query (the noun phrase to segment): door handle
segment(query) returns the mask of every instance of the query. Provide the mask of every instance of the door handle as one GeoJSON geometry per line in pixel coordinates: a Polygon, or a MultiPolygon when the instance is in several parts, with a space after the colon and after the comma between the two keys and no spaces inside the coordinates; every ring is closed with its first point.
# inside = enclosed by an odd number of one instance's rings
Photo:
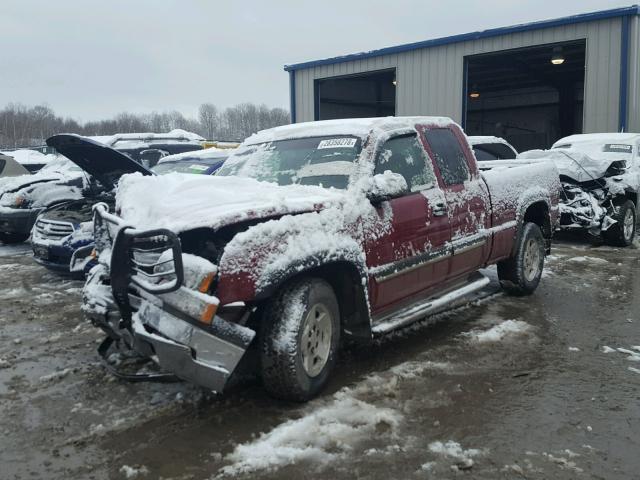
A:
{"type": "Polygon", "coordinates": [[[438,202],[433,206],[432,210],[432,214],[435,216],[443,216],[447,214],[447,210],[446,206],[444,202],[438,202]]]}

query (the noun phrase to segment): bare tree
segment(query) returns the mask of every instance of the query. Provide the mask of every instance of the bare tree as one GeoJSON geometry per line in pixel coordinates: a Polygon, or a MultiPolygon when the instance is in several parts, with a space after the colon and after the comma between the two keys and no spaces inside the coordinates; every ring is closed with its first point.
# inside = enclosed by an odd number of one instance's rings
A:
{"type": "Polygon", "coordinates": [[[211,103],[204,103],[199,107],[197,119],[186,117],[179,111],[154,112],[144,115],[127,112],[123,112],[110,119],[87,122],[81,125],[75,119],[59,117],[48,105],[38,105],[30,107],[17,103],[10,103],[0,110],[0,148],[12,148],[42,145],[49,136],[58,133],[76,133],[84,135],[111,135],[117,133],[155,132],[159,133],[178,128],[197,133],[211,140],[234,140],[239,141],[260,130],[289,123],[289,113],[281,108],[270,108],[263,104],[259,105],[245,103],[230,107],[221,112],[211,103]]]}
{"type": "Polygon", "coordinates": [[[218,126],[219,121],[218,118],[218,110],[216,106],[210,103],[202,103],[199,108],[199,119],[201,127],[202,128],[207,139],[214,139],[218,126]]]}

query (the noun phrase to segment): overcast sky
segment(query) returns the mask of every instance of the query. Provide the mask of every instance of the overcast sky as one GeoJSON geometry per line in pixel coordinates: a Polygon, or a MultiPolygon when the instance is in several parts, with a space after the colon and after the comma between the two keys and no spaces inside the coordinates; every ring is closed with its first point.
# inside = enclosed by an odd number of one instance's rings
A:
{"type": "Polygon", "coordinates": [[[283,70],[284,65],[461,33],[629,5],[634,1],[596,0],[538,0],[534,1],[492,0],[399,0],[382,2],[374,0],[272,1],[154,0],[0,0],[0,107],[13,100],[29,105],[47,102],[58,114],[84,121],[108,117],[125,110],[139,113],[177,109],[189,116],[195,115],[199,104],[209,101],[224,108],[244,101],[288,108],[288,76],[283,70]]]}

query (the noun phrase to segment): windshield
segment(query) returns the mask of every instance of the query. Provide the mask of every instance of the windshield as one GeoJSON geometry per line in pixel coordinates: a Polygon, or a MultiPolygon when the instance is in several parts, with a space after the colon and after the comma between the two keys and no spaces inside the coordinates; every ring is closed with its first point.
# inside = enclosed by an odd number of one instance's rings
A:
{"type": "Polygon", "coordinates": [[[361,150],[361,139],[346,135],[344,136],[328,136],[283,140],[254,145],[243,146],[230,157],[216,175],[248,177],[281,185],[300,184],[347,189],[350,175],[355,171],[355,162],[361,150]]]}
{"type": "Polygon", "coordinates": [[[209,170],[210,166],[196,163],[186,162],[168,162],[166,163],[160,163],[153,167],[152,171],[160,175],[173,172],[182,173],[201,174],[205,174],[209,170]]]}

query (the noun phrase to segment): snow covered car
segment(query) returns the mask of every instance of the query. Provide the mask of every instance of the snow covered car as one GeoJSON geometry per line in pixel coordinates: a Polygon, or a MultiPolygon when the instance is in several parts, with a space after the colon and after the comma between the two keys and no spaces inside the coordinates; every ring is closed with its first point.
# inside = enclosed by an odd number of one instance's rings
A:
{"type": "Polygon", "coordinates": [[[71,260],[75,255],[85,260],[74,273],[82,275],[85,269],[91,266],[92,259],[89,255],[93,248],[92,204],[103,202],[110,205],[114,205],[114,189],[119,179],[123,174],[139,172],[143,175],[153,175],[150,171],[126,155],[103,144],[72,134],[54,135],[47,140],[47,144],[55,149],[100,183],[92,182],[91,187],[83,190],[81,198],[48,208],[37,217],[32,233],[31,244],[35,261],[50,269],[69,273],[71,260]]]}
{"type": "Polygon", "coordinates": [[[518,153],[515,148],[504,139],[500,137],[492,136],[469,136],[468,139],[476,158],[479,162],[501,160],[512,160],[516,158],[518,153]]]}
{"type": "Polygon", "coordinates": [[[506,291],[516,295],[531,294],[538,285],[558,215],[559,184],[557,170],[548,161],[480,174],[464,133],[451,119],[436,117],[391,117],[313,122],[273,128],[249,137],[214,176],[194,176],[186,182],[173,175],[146,177],[126,174],[119,182],[114,213],[103,203],[93,207],[98,265],[91,270],[83,290],[83,309],[90,320],[108,334],[100,353],[106,358],[115,346],[131,348],[177,376],[220,393],[249,348],[259,357],[259,372],[269,393],[281,398],[304,401],[318,394],[333,370],[342,338],[364,341],[420,320],[458,299],[485,286],[490,281],[477,270],[497,262],[499,278],[506,291]]]}
{"type": "Polygon", "coordinates": [[[35,174],[27,174],[15,177],[0,178],[0,241],[7,243],[17,243],[25,241],[29,236],[37,216],[47,208],[70,201],[82,198],[82,193],[89,185],[88,181],[81,169],[66,159],[61,157],[56,160],[50,162],[35,174]]]}
{"type": "Polygon", "coordinates": [[[28,175],[31,173],[26,168],[16,161],[10,156],[0,154],[0,178],[13,177],[24,175],[28,175]]]}
{"type": "Polygon", "coordinates": [[[161,159],[152,169],[156,174],[161,174],[173,172],[184,173],[190,173],[210,175],[216,172],[224,163],[227,158],[233,153],[233,149],[219,149],[212,147],[203,150],[188,152],[166,156],[161,159]]]}
{"type": "Polygon", "coordinates": [[[48,154],[44,154],[38,151],[30,149],[16,149],[16,150],[0,152],[0,154],[12,157],[17,162],[23,166],[27,170],[31,173],[36,173],[51,161],[56,160],[56,155],[48,154]]]}
{"type": "Polygon", "coordinates": [[[582,229],[595,236],[601,235],[606,242],[618,246],[630,246],[635,236],[637,215],[638,193],[640,186],[640,134],[628,133],[602,133],[598,134],[579,134],[563,138],[554,143],[550,150],[534,150],[520,154],[518,159],[550,159],[555,163],[558,169],[563,188],[560,207],[561,215],[560,228],[569,230],[582,229]]]}

